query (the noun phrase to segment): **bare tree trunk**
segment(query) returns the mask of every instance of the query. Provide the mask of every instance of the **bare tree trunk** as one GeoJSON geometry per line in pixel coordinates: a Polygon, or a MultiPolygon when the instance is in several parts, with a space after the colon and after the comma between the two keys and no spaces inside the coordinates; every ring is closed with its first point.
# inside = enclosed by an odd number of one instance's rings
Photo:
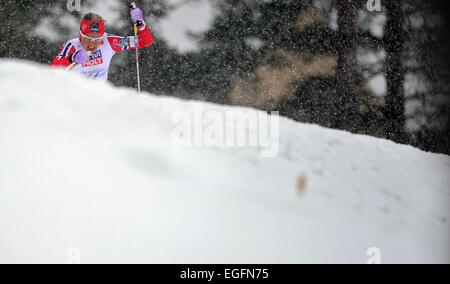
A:
{"type": "Polygon", "coordinates": [[[357,28],[357,4],[358,0],[337,0],[337,1],[339,36],[340,42],[338,46],[338,56],[337,77],[339,84],[339,94],[343,105],[344,103],[341,124],[345,124],[346,128],[351,130],[352,126],[356,121],[355,114],[357,106],[354,103],[357,95],[358,83],[356,65],[357,28]]]}
{"type": "Polygon", "coordinates": [[[404,73],[402,63],[402,57],[405,39],[405,34],[403,28],[403,22],[404,18],[402,8],[402,0],[396,0],[394,1],[385,1],[386,5],[388,20],[385,31],[385,46],[387,58],[386,59],[386,69],[387,91],[385,106],[385,133],[386,137],[398,142],[406,142],[405,135],[405,104],[403,80],[404,80],[404,73]]]}
{"type": "Polygon", "coordinates": [[[344,90],[350,94],[353,94],[356,90],[356,54],[357,14],[356,0],[338,0],[338,24],[341,43],[339,45],[338,56],[338,77],[341,81],[344,87],[344,90]]]}

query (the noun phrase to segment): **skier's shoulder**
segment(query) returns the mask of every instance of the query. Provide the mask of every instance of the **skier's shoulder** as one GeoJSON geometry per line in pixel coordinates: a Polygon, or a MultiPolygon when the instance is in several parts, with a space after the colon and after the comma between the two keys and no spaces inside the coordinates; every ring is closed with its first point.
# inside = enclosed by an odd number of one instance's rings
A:
{"type": "Polygon", "coordinates": [[[115,35],[105,34],[106,41],[108,42],[111,47],[115,52],[119,52],[123,50],[126,45],[127,47],[127,43],[129,43],[129,40],[127,36],[121,36],[115,35]]]}
{"type": "Polygon", "coordinates": [[[68,56],[69,56],[75,52],[80,49],[81,43],[78,41],[80,40],[75,38],[67,41],[63,44],[59,54],[58,55],[59,58],[64,58],[68,56]]]}
{"type": "Polygon", "coordinates": [[[64,45],[65,48],[72,48],[72,47],[76,49],[78,49],[82,46],[80,41],[79,38],[75,38],[71,39],[65,42],[64,45]]]}

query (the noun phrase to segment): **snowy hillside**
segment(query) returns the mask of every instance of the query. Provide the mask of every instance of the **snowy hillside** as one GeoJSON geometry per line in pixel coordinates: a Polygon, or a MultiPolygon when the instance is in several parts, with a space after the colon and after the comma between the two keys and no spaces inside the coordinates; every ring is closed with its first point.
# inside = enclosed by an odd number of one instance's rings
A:
{"type": "MultiPolygon", "coordinates": [[[[142,263],[329,263],[340,262],[365,263],[373,256],[368,248],[377,247],[381,263],[412,262],[450,262],[450,156],[426,153],[409,146],[399,145],[385,140],[333,130],[280,118],[280,142],[278,155],[274,158],[262,158],[258,147],[183,147],[173,145],[173,112],[192,111],[196,108],[224,112],[232,109],[247,112],[251,110],[196,103],[176,99],[135,94],[135,90],[114,88],[111,84],[88,81],[61,71],[27,63],[0,60],[0,263],[142,263]]],[[[239,129],[252,132],[256,129],[239,129]]]]}

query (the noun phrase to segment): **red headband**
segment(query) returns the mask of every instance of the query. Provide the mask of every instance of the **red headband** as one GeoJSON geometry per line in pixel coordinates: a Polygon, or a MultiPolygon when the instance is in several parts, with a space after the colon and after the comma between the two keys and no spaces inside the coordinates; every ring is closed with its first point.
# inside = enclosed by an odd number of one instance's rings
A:
{"type": "Polygon", "coordinates": [[[100,33],[100,34],[104,34],[105,30],[105,26],[104,21],[96,20],[83,20],[80,25],[80,31],[85,35],[91,32],[100,33]]]}

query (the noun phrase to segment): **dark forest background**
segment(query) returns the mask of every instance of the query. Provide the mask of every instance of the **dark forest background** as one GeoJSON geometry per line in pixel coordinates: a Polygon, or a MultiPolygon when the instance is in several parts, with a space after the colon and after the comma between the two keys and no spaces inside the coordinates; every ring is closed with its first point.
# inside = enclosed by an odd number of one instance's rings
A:
{"type": "MultiPolygon", "coordinates": [[[[219,12],[208,31],[192,35],[200,44],[199,50],[180,54],[155,33],[156,45],[141,52],[142,89],[158,95],[169,95],[224,104],[249,106],[268,111],[277,110],[283,115],[296,120],[390,139],[397,142],[410,144],[428,151],[450,154],[449,104],[450,100],[449,7],[444,0],[381,0],[381,11],[368,11],[367,0],[265,0],[211,0],[219,12]],[[380,76],[386,80],[386,92],[382,95],[374,93],[368,86],[369,81],[380,76]],[[372,25],[376,19],[384,19],[382,33],[373,32],[372,25]]],[[[80,12],[67,12],[66,1],[7,0],[0,2],[0,57],[24,59],[49,64],[66,40],[77,36],[62,20],[65,15],[81,18],[80,12]],[[58,30],[60,38],[57,42],[38,37],[33,31],[44,20],[58,30]]],[[[134,54],[121,54],[111,67],[110,81],[116,85],[136,87],[134,54]]],[[[163,18],[175,7],[162,0],[137,1],[144,11],[149,24],[163,18]]],[[[131,25],[121,28],[108,27],[109,34],[131,34],[131,25]]],[[[129,19],[127,2],[117,9],[124,18],[129,19]]],[[[82,5],[94,2],[85,0],[82,5]]]]}

